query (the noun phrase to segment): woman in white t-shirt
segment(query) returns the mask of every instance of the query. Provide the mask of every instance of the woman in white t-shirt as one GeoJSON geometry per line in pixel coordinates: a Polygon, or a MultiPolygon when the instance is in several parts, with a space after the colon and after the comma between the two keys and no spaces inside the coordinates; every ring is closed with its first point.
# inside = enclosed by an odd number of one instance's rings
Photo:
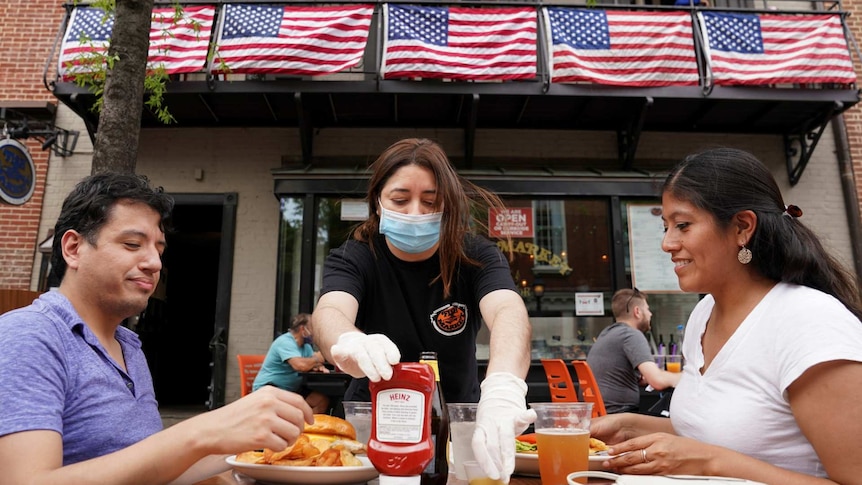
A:
{"type": "Polygon", "coordinates": [[[826,252],[814,233],[798,220],[803,212],[796,205],[785,206],[780,190],[768,169],[750,153],[721,147],[690,156],[671,171],[662,190],[662,217],[667,230],[661,246],[672,257],[681,290],[707,294],[692,312],[685,332],[683,375],[671,402],[671,419],[629,414],[616,415],[594,420],[591,429],[593,436],[612,444],[612,454],[630,453],[609,460],[607,465],[627,474],[687,474],[735,477],[776,484],[855,483],[862,481],[862,332],[862,303],[853,276],[826,252]]]}

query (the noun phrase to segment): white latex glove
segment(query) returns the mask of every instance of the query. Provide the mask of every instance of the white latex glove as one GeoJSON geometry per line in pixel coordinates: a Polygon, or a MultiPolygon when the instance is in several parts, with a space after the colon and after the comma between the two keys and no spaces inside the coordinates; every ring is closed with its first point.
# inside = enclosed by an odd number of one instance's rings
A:
{"type": "Polygon", "coordinates": [[[527,392],[527,386],[524,380],[510,373],[500,372],[487,375],[481,385],[481,397],[478,405],[475,430],[472,440],[472,446],[476,460],[490,479],[499,479],[508,484],[515,465],[515,436],[520,435],[536,418],[535,410],[526,409],[525,397],[527,392]]]}
{"type": "Polygon", "coordinates": [[[392,366],[400,362],[401,356],[399,349],[389,338],[382,334],[367,334],[352,331],[340,335],[336,344],[331,347],[331,355],[336,365],[342,370],[355,378],[367,377],[373,382],[390,379],[393,373],[392,366]]]}

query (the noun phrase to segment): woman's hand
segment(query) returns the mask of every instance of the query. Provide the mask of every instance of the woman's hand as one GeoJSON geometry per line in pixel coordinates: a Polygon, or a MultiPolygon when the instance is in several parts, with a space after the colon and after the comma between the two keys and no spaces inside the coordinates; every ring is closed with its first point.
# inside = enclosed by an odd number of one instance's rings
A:
{"type": "Polygon", "coordinates": [[[713,446],[702,443],[698,441],[666,433],[653,433],[614,444],[608,451],[609,455],[616,455],[602,464],[604,466],[622,474],[666,475],[671,474],[709,475],[709,465],[716,451],[713,446]]]}
{"type": "Polygon", "coordinates": [[[603,441],[609,445],[622,442],[640,435],[632,427],[632,416],[627,413],[611,414],[591,419],[590,436],[603,441]]]}
{"type": "Polygon", "coordinates": [[[670,419],[631,413],[621,413],[619,414],[612,414],[592,419],[590,429],[591,437],[599,439],[610,445],[623,442],[634,438],[652,433],[664,432],[673,435],[674,431],[670,419]]]}

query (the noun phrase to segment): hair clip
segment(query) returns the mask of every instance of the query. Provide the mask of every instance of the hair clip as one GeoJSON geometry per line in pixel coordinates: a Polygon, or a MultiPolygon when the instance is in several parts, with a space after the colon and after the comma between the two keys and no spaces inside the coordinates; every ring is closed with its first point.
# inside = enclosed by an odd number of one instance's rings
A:
{"type": "Polygon", "coordinates": [[[803,211],[797,206],[792,204],[785,207],[784,215],[789,217],[796,218],[803,216],[803,211]]]}

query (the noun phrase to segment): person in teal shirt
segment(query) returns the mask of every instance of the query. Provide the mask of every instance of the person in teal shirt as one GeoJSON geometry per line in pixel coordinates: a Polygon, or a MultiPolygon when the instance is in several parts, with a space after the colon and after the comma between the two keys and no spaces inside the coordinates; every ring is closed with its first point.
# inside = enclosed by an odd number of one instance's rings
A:
{"type": "Polygon", "coordinates": [[[329,373],[328,369],[323,365],[324,359],[321,353],[314,351],[311,339],[311,314],[298,314],[292,319],[288,332],[276,338],[271,345],[260,370],[253,383],[253,391],[269,385],[297,393],[303,396],[306,401],[315,413],[325,413],[329,405],[329,398],[323,394],[312,390],[303,385],[303,380],[301,372],[320,372],[329,373]]]}

